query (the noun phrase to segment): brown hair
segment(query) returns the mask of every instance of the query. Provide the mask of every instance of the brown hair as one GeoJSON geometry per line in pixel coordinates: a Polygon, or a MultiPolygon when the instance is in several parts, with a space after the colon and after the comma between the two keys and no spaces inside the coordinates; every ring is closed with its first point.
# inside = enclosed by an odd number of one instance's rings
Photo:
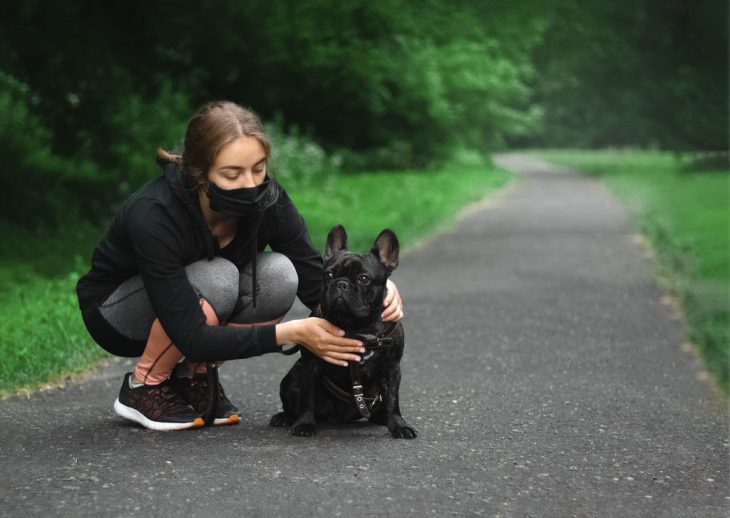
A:
{"type": "Polygon", "coordinates": [[[252,110],[244,108],[230,101],[214,101],[202,106],[190,120],[187,127],[182,155],[173,155],[162,149],[158,149],[156,162],[162,166],[174,161],[182,165],[184,185],[189,189],[195,189],[207,182],[207,174],[219,151],[224,147],[240,137],[252,137],[259,141],[264,150],[266,159],[269,160],[271,148],[268,136],[259,118],[252,110]]]}

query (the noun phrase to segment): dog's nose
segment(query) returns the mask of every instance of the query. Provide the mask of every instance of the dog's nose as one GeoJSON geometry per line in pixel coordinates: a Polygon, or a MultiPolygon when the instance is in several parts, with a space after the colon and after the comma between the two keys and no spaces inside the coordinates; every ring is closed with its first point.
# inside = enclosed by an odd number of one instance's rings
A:
{"type": "Polygon", "coordinates": [[[335,287],[338,289],[343,290],[348,288],[348,283],[346,280],[340,279],[335,282],[335,287]]]}

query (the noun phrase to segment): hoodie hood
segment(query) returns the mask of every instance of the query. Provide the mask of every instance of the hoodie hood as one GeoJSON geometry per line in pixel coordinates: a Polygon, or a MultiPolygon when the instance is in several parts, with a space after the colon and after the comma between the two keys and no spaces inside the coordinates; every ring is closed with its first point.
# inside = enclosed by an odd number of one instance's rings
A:
{"type": "Polygon", "coordinates": [[[163,167],[163,174],[166,183],[170,188],[173,193],[187,210],[196,224],[199,232],[203,235],[206,248],[206,256],[210,261],[215,256],[216,246],[215,238],[209,228],[203,217],[197,197],[197,191],[186,189],[182,178],[182,170],[181,166],[173,162],[163,167]]]}

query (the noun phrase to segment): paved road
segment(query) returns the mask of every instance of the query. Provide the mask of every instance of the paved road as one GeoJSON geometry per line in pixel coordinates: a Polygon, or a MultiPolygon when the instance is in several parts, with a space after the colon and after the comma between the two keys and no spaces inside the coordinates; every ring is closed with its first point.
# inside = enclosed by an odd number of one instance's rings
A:
{"type": "Polygon", "coordinates": [[[421,432],[418,440],[391,440],[384,428],[367,425],[321,427],[315,438],[292,438],[285,430],[268,428],[268,417],[279,408],[277,385],[293,359],[276,355],[227,364],[223,369],[224,386],[243,411],[243,423],[234,427],[165,434],[149,432],[123,422],[112,414],[112,404],[128,363],[114,363],[92,380],[63,389],[0,401],[2,420],[0,494],[3,516],[484,516],[726,516],[728,511],[728,404],[702,376],[697,359],[683,349],[682,325],[664,303],[625,214],[603,187],[585,177],[522,156],[498,156],[498,164],[520,173],[520,179],[490,203],[470,212],[452,231],[404,256],[395,278],[407,303],[406,350],[403,367],[402,407],[406,418],[421,432]]]}

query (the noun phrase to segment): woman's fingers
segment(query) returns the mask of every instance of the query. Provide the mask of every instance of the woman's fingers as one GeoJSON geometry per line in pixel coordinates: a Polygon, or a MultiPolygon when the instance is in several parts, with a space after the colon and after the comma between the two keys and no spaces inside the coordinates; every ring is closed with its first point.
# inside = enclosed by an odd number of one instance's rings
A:
{"type": "Polygon", "coordinates": [[[348,366],[348,363],[331,358],[327,356],[321,356],[320,358],[325,361],[331,364],[338,366],[344,367],[348,366]]]}
{"type": "Polygon", "coordinates": [[[323,329],[328,333],[332,335],[339,336],[344,336],[345,332],[344,331],[328,321],[322,318],[312,317],[315,322],[323,329]]]}
{"type": "Polygon", "coordinates": [[[347,353],[329,352],[327,354],[328,357],[343,361],[350,361],[359,362],[361,358],[359,355],[355,355],[347,353]]]}
{"type": "Polygon", "coordinates": [[[328,352],[321,355],[320,358],[332,364],[339,366],[347,367],[349,365],[348,362],[359,362],[361,359],[361,357],[357,355],[348,354],[333,352],[328,352]]]}
{"type": "Polygon", "coordinates": [[[386,282],[386,294],[384,300],[384,307],[387,307],[391,305],[395,296],[397,292],[397,289],[394,284],[389,278],[386,282]]]}
{"type": "Polygon", "coordinates": [[[323,319],[312,317],[308,320],[307,326],[309,330],[306,334],[309,336],[301,342],[313,353],[320,358],[334,365],[343,366],[347,366],[349,361],[359,361],[360,357],[357,353],[366,352],[361,341],[349,338],[345,338],[342,331],[336,326],[323,319]]]}
{"type": "Polygon", "coordinates": [[[364,348],[362,346],[362,342],[353,339],[334,337],[328,338],[329,346],[330,344],[329,350],[337,351],[342,352],[364,352],[364,348]]]}
{"type": "Polygon", "coordinates": [[[382,319],[385,321],[398,321],[402,319],[404,315],[401,299],[396,285],[389,279],[386,284],[386,295],[384,299],[384,310],[382,314],[382,319]]]}
{"type": "Polygon", "coordinates": [[[404,315],[403,309],[399,303],[395,303],[390,307],[386,308],[383,313],[382,319],[385,321],[398,321],[402,319],[404,315]]]}
{"type": "Polygon", "coordinates": [[[316,322],[324,332],[322,336],[319,337],[324,343],[323,347],[329,350],[341,352],[363,352],[362,343],[358,340],[343,337],[344,332],[326,320],[317,318],[316,322]]]}

